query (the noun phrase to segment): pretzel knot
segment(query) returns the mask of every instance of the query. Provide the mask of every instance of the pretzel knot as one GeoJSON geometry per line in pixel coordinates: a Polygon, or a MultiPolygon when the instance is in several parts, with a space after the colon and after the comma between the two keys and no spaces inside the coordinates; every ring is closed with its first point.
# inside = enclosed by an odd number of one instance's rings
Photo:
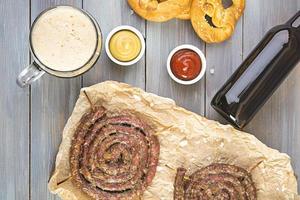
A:
{"type": "Polygon", "coordinates": [[[191,18],[190,15],[191,9],[191,5],[193,0],[189,0],[189,5],[186,9],[181,12],[182,13],[175,18],[179,19],[184,20],[189,20],[191,18]]]}
{"type": "Polygon", "coordinates": [[[187,18],[191,2],[191,0],[128,0],[128,2],[132,9],[139,15],[147,20],[159,22],[162,22],[167,21],[183,14],[182,17],[187,18]]]}
{"type": "Polygon", "coordinates": [[[196,32],[201,39],[208,43],[215,43],[222,42],[230,38],[233,33],[236,24],[238,20],[241,16],[244,10],[245,6],[245,0],[232,0],[232,5],[225,9],[222,3],[222,0],[193,0],[191,8],[191,18],[192,24],[196,32]]]}

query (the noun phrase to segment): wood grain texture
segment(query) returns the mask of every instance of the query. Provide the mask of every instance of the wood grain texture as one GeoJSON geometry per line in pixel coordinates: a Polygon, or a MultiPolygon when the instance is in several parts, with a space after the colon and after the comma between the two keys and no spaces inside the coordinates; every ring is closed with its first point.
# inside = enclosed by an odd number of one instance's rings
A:
{"type": "MultiPolygon", "coordinates": [[[[230,40],[220,44],[206,45],[197,37],[188,21],[172,20],[165,23],[158,23],[146,22],[131,11],[125,0],[28,0],[24,1],[8,0],[0,0],[0,76],[2,83],[0,90],[0,154],[0,200],[29,200],[60,199],[48,192],[47,183],[54,166],[55,158],[61,139],[62,130],[72,110],[82,85],[87,86],[106,80],[115,80],[125,82],[145,89],[156,94],[174,99],[181,106],[212,119],[227,123],[210,107],[210,101],[216,92],[271,27],[284,22],[300,9],[300,0],[273,0],[272,2],[259,0],[247,0],[246,10],[243,18],[239,21],[234,34],[230,40]],[[103,44],[109,31],[119,25],[129,24],[137,28],[144,34],[147,45],[145,57],[136,65],[129,67],[121,67],[112,63],[105,53],[103,45],[101,57],[93,69],[83,76],[72,79],[61,79],[46,75],[27,89],[19,89],[15,82],[15,78],[24,67],[29,64],[29,48],[28,39],[30,22],[44,9],[58,4],[68,4],[82,7],[92,14],[100,24],[103,34],[103,44]],[[191,86],[183,86],[176,83],[168,76],[166,68],[166,60],[169,53],[175,46],[187,43],[192,44],[199,47],[207,55],[207,72],[206,77],[196,84],[191,86]]],[[[296,174],[300,177],[300,78],[300,64],[298,66],[246,128],[263,142],[290,155],[296,174]]]]}
{"type": "Polygon", "coordinates": [[[186,44],[192,44],[196,46],[204,52],[204,43],[197,37],[192,28],[190,21],[173,20],[163,23],[155,23],[147,22],[146,41],[147,45],[146,56],[147,63],[146,84],[146,91],[174,99],[178,105],[195,112],[203,115],[205,110],[205,77],[199,82],[190,86],[184,86],[176,83],[169,77],[166,66],[168,66],[166,62],[170,51],[179,45],[186,44]]]}
{"type": "Polygon", "coordinates": [[[136,64],[132,66],[126,67],[119,66],[115,64],[110,60],[106,54],[104,45],[106,37],[111,30],[117,26],[122,25],[131,25],[140,30],[143,35],[145,32],[145,21],[134,15],[127,4],[127,1],[123,0],[112,0],[106,1],[92,0],[88,0],[84,2],[84,9],[91,13],[95,17],[99,24],[100,24],[104,40],[103,39],[103,44],[101,57],[96,65],[86,74],[84,76],[83,82],[84,86],[88,86],[102,81],[109,80],[114,80],[128,83],[134,86],[145,88],[145,58],[136,64]]]}
{"type": "MultiPolygon", "coordinates": [[[[246,128],[246,130],[252,133],[267,145],[271,147],[287,153],[291,156],[295,171],[298,176],[300,175],[300,105],[299,107],[300,97],[299,93],[300,89],[300,79],[299,81],[300,72],[299,65],[291,74],[259,112],[246,128]]],[[[243,50],[245,55],[248,55],[251,51],[262,38],[267,31],[272,27],[286,22],[291,17],[300,9],[300,0],[277,0],[272,2],[272,4],[266,1],[260,1],[248,1],[247,6],[248,8],[245,13],[244,24],[244,36],[243,40],[244,48],[243,50]],[[255,13],[251,11],[255,9],[255,13]]]]}
{"type": "Polygon", "coordinates": [[[10,200],[29,199],[29,191],[28,187],[29,183],[29,99],[29,89],[22,89],[18,87],[15,81],[17,76],[29,63],[29,51],[27,42],[29,25],[29,5],[28,1],[7,0],[1,0],[0,5],[0,74],[1,78],[0,97],[0,181],[0,200],[10,200]]]}
{"type": "MultiPolygon", "coordinates": [[[[81,80],[80,77],[72,79],[61,79],[48,75],[46,75],[32,85],[32,97],[31,108],[32,118],[31,123],[32,128],[31,139],[31,186],[30,191],[32,200],[59,199],[58,197],[49,193],[47,186],[48,180],[54,168],[55,159],[58,148],[61,141],[62,131],[67,120],[73,109],[74,104],[78,97],[81,84],[81,80]]],[[[43,10],[51,6],[63,4],[74,5],[78,7],[82,7],[82,1],[78,0],[74,1],[70,0],[59,0],[61,1],[45,0],[41,1],[37,0],[31,0],[31,10],[32,22],[38,14],[43,10]]]]}

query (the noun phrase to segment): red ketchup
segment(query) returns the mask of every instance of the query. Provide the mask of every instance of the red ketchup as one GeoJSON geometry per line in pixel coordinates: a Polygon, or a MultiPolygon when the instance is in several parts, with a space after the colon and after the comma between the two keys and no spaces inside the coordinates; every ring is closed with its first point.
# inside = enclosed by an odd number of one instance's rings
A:
{"type": "Polygon", "coordinates": [[[202,68],[202,64],[200,56],[195,52],[192,50],[187,49],[183,49],[178,51],[172,56],[170,66],[171,64],[171,70],[174,75],[179,79],[185,81],[189,81],[195,79],[200,73],[202,68]]]}

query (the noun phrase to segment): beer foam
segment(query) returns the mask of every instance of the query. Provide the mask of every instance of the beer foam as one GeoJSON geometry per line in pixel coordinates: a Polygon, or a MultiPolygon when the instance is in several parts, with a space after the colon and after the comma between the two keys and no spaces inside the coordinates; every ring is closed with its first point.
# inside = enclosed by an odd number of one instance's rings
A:
{"type": "Polygon", "coordinates": [[[97,43],[98,36],[97,35],[97,31],[91,19],[81,11],[68,6],[60,6],[46,12],[38,18],[33,28],[31,36],[32,48],[35,55],[42,64],[54,70],[61,71],[72,71],[82,67],[90,60],[94,53],[97,43]]]}

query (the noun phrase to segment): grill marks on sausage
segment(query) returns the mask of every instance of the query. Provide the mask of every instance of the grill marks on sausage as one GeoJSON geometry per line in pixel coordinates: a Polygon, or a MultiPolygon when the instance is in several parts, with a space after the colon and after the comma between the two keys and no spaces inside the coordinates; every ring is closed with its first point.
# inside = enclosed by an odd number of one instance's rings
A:
{"type": "Polygon", "coordinates": [[[128,199],[139,198],[148,185],[150,185],[155,174],[159,156],[159,143],[157,137],[153,135],[151,130],[148,125],[136,117],[124,114],[115,115],[110,117],[106,114],[106,110],[102,107],[96,107],[90,112],[83,116],[77,128],[73,138],[70,153],[70,163],[72,179],[74,183],[92,198],[101,200],[104,199],[128,199]]]}
{"type": "Polygon", "coordinates": [[[187,178],[185,175],[187,170],[183,168],[178,168],[177,173],[175,178],[174,189],[174,200],[195,200],[199,199],[210,200],[257,200],[256,190],[250,174],[244,169],[233,165],[222,164],[218,164],[213,164],[203,168],[195,172],[187,178]]]}

